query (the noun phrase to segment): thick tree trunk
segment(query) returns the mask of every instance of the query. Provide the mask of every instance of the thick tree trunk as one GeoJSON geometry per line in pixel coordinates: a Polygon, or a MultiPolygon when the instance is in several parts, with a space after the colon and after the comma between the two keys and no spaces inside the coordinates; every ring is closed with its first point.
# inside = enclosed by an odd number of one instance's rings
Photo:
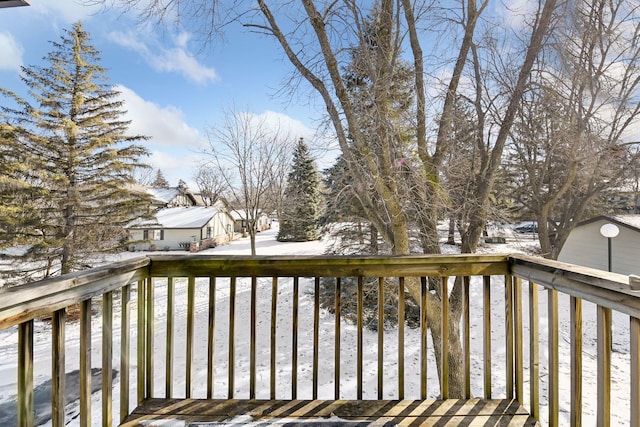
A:
{"type": "MultiPolygon", "coordinates": [[[[464,398],[464,358],[460,330],[460,324],[462,312],[462,278],[456,278],[455,283],[448,296],[449,302],[449,311],[448,315],[449,325],[449,334],[447,339],[449,372],[448,382],[449,388],[448,398],[464,398]]],[[[437,365],[438,377],[442,379],[442,349],[442,298],[446,297],[441,294],[441,279],[435,278],[429,281],[427,292],[427,322],[432,338],[437,365]],[[428,290],[433,288],[434,294],[428,290]]],[[[421,301],[421,289],[420,278],[411,277],[405,279],[405,285],[410,296],[416,301],[421,301]]]]}

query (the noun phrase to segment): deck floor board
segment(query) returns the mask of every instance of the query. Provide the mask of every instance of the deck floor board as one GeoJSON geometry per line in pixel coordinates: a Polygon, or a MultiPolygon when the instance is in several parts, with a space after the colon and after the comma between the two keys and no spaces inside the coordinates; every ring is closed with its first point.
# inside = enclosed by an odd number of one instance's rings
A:
{"type": "Polygon", "coordinates": [[[347,400],[251,400],[162,399],[154,398],[146,400],[133,411],[121,425],[126,427],[143,426],[190,426],[220,425],[235,426],[251,424],[258,425],[282,425],[293,426],[297,424],[326,426],[330,425],[431,426],[540,426],[516,400],[486,400],[480,399],[458,400],[347,400]]]}

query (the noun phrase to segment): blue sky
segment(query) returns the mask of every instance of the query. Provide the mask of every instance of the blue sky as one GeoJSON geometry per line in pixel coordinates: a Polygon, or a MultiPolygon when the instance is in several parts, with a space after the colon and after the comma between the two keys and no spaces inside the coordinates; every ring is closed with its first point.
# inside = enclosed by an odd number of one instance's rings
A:
{"type": "Polygon", "coordinates": [[[291,70],[274,41],[258,35],[247,33],[242,28],[231,28],[224,41],[205,50],[192,34],[136,25],[136,17],[117,11],[103,12],[99,9],[80,5],[73,0],[31,0],[31,7],[0,9],[0,86],[24,95],[26,89],[19,77],[20,66],[40,65],[44,56],[52,49],[49,41],[58,41],[64,29],[70,29],[73,22],[82,21],[84,29],[90,33],[92,43],[102,54],[102,66],[108,69],[110,81],[122,94],[131,124],[130,133],[148,135],[152,139],[145,144],[152,154],[147,160],[152,167],[161,169],[172,185],[176,185],[180,178],[192,184],[195,165],[202,156],[199,151],[206,140],[206,128],[220,124],[226,111],[233,109],[251,112],[289,129],[292,137],[313,141],[315,127],[323,109],[303,105],[276,95],[277,89],[282,86],[291,70]]]}

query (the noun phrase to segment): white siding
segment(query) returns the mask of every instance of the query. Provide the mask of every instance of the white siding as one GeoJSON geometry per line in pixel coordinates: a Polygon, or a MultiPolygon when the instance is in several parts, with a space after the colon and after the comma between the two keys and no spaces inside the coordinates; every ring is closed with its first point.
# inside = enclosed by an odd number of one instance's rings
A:
{"type": "Polygon", "coordinates": [[[194,240],[193,235],[196,240],[200,240],[201,229],[165,229],[164,234],[164,240],[160,241],[153,241],[152,243],[156,245],[157,250],[162,250],[167,247],[172,250],[182,249],[186,250],[189,248],[181,248],[180,243],[192,242],[194,240]]]}
{"type": "MultiPolygon", "coordinates": [[[[133,249],[141,251],[154,250],[187,250],[189,247],[180,246],[180,243],[188,243],[194,241],[194,235],[196,242],[207,238],[207,229],[211,226],[211,234],[210,238],[215,240],[217,244],[227,243],[233,236],[227,232],[233,230],[233,218],[225,212],[219,212],[212,217],[210,221],[201,228],[163,228],[163,240],[155,240],[154,236],[160,237],[160,228],[151,226],[148,230],[149,241],[145,242],[141,242],[131,245],[133,249]]],[[[130,239],[136,241],[144,240],[144,229],[130,229],[130,239]]]]}
{"type": "MultiPolygon", "coordinates": [[[[207,225],[208,226],[212,227],[212,238],[220,239],[226,237],[227,233],[233,231],[233,226],[234,222],[232,218],[225,213],[221,212],[219,214],[215,215],[207,225]],[[229,229],[227,229],[227,225],[231,225],[229,229]]],[[[206,237],[206,227],[203,232],[203,237],[206,237]]]]}
{"type": "MultiPolygon", "coordinates": [[[[609,221],[603,220],[577,227],[572,231],[563,248],[558,258],[559,261],[605,270],[608,270],[608,240],[600,234],[600,227],[609,221]]],[[[617,237],[612,239],[612,271],[621,274],[640,274],[640,232],[618,224],[620,232],[617,237]]]]}

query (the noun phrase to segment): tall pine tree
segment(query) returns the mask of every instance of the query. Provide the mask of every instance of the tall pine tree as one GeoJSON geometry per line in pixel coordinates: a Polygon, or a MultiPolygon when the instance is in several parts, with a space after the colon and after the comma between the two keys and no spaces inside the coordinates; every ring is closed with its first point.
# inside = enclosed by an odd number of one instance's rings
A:
{"type": "Polygon", "coordinates": [[[161,188],[166,188],[171,186],[165,177],[161,169],[158,169],[156,173],[155,178],[151,184],[152,187],[161,188]]]}
{"type": "Polygon", "coordinates": [[[321,213],[320,179],[312,157],[310,156],[309,149],[301,137],[294,152],[292,169],[288,176],[287,186],[285,192],[282,215],[280,219],[279,231],[277,237],[277,241],[310,241],[319,239],[319,220],[321,213]]]}
{"type": "MultiPolygon", "coordinates": [[[[5,134],[3,147],[15,146],[14,165],[9,171],[12,180],[6,182],[24,191],[39,189],[31,205],[37,208],[37,214],[29,217],[29,223],[9,224],[5,215],[0,218],[0,229],[4,231],[17,230],[30,237],[25,243],[30,243],[28,255],[40,261],[36,278],[68,273],[86,266],[85,256],[116,247],[125,241],[124,225],[145,213],[149,203],[147,195],[131,192],[134,168],[141,166],[140,158],[148,154],[145,148],[136,143],[146,137],[128,135],[128,121],[123,120],[123,101],[107,82],[106,70],[100,66],[100,53],[91,45],[89,34],[83,30],[81,23],[75,23],[70,31],[66,29],[58,42],[51,42],[52,50],[44,59],[44,66],[22,67],[22,79],[30,91],[31,103],[4,89],[0,89],[2,93],[13,98],[18,107],[3,107],[4,129],[18,129],[5,134]]],[[[16,206],[26,194],[18,190],[16,199],[4,197],[3,202],[16,206]]],[[[6,235],[4,245],[14,243],[6,235]]]]}

